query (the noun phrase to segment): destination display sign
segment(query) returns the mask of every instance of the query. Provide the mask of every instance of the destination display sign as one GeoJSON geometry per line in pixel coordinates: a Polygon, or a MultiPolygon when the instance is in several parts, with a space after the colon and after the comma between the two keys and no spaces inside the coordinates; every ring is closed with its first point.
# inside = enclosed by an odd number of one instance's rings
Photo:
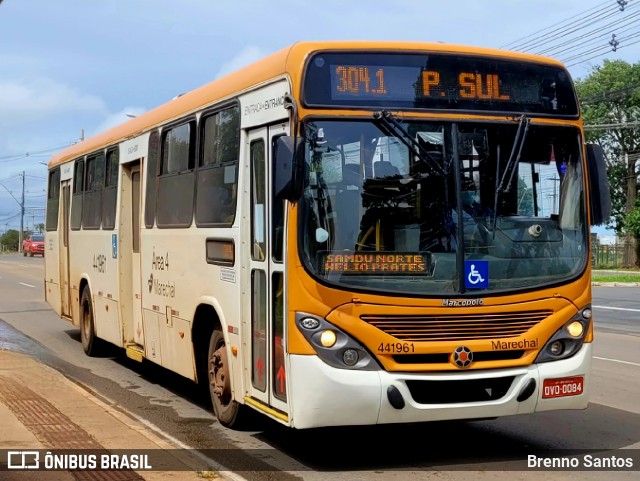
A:
{"type": "Polygon", "coordinates": [[[333,53],[321,53],[315,55],[308,64],[305,76],[303,98],[308,106],[349,106],[354,107],[432,109],[526,113],[576,117],[578,113],[578,105],[572,82],[568,73],[558,66],[486,57],[447,54],[333,53]]]}
{"type": "Polygon", "coordinates": [[[340,272],[344,273],[365,274],[430,274],[430,269],[429,257],[427,254],[405,253],[387,253],[383,252],[365,253],[360,253],[328,252],[323,254],[323,264],[325,273],[331,273],[340,272]]]}

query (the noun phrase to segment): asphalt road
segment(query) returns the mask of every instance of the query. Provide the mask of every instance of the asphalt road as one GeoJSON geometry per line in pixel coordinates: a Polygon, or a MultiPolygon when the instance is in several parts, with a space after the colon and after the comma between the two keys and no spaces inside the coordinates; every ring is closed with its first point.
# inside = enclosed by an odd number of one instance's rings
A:
{"type": "MultiPolygon", "coordinates": [[[[299,432],[288,430],[272,422],[257,419],[251,431],[232,431],[220,426],[212,415],[207,397],[197,392],[193,383],[152,364],[132,361],[117,349],[101,358],[89,358],[82,352],[78,330],[55,315],[43,299],[43,259],[3,254],[0,258],[0,348],[26,353],[52,366],[108,402],[119,407],[180,444],[202,450],[248,479],[360,480],[467,479],[472,476],[476,479],[603,479],[603,472],[530,471],[520,469],[529,454],[548,451],[552,455],[583,455],[585,450],[640,449],[640,287],[594,287],[594,304],[595,331],[592,402],[587,410],[534,414],[477,422],[448,422],[406,425],[320,429],[299,432]]],[[[637,472],[605,473],[608,479],[636,479],[637,472]]]]}

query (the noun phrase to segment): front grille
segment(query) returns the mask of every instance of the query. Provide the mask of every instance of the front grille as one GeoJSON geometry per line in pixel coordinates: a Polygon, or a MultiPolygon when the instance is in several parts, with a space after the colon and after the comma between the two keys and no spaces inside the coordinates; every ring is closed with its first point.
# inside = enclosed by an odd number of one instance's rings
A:
{"type": "Polygon", "coordinates": [[[499,400],[506,395],[515,377],[513,376],[506,377],[466,380],[421,381],[417,380],[407,380],[406,384],[414,401],[420,404],[444,404],[478,402],[483,402],[499,400]]]}
{"type": "Polygon", "coordinates": [[[438,341],[459,340],[492,339],[516,337],[524,333],[552,314],[554,312],[545,310],[507,313],[486,313],[435,315],[362,315],[361,319],[397,339],[407,341],[438,341]]]}
{"type": "MultiPolygon", "coordinates": [[[[431,354],[400,354],[392,356],[393,360],[400,364],[445,364],[449,363],[449,359],[450,353],[433,353],[431,354]]],[[[473,352],[473,362],[494,361],[513,360],[521,358],[525,351],[523,350],[506,350],[504,351],[495,351],[473,352]]]]}

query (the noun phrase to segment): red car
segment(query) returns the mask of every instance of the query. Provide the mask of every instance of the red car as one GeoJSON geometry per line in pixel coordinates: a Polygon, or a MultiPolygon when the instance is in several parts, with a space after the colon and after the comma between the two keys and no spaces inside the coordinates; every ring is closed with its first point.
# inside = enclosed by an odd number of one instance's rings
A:
{"type": "Polygon", "coordinates": [[[36,254],[44,256],[44,235],[40,234],[35,234],[27,236],[23,241],[23,245],[22,248],[24,257],[28,255],[32,257],[36,254]]]}

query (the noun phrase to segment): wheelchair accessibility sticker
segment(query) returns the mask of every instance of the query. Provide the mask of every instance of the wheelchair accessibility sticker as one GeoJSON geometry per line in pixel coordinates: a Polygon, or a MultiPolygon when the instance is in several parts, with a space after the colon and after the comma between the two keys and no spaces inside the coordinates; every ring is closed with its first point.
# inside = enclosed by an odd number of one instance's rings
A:
{"type": "Polygon", "coordinates": [[[488,288],[489,280],[488,270],[489,266],[489,261],[474,260],[469,261],[465,261],[465,287],[468,289],[475,289],[488,288]]]}

